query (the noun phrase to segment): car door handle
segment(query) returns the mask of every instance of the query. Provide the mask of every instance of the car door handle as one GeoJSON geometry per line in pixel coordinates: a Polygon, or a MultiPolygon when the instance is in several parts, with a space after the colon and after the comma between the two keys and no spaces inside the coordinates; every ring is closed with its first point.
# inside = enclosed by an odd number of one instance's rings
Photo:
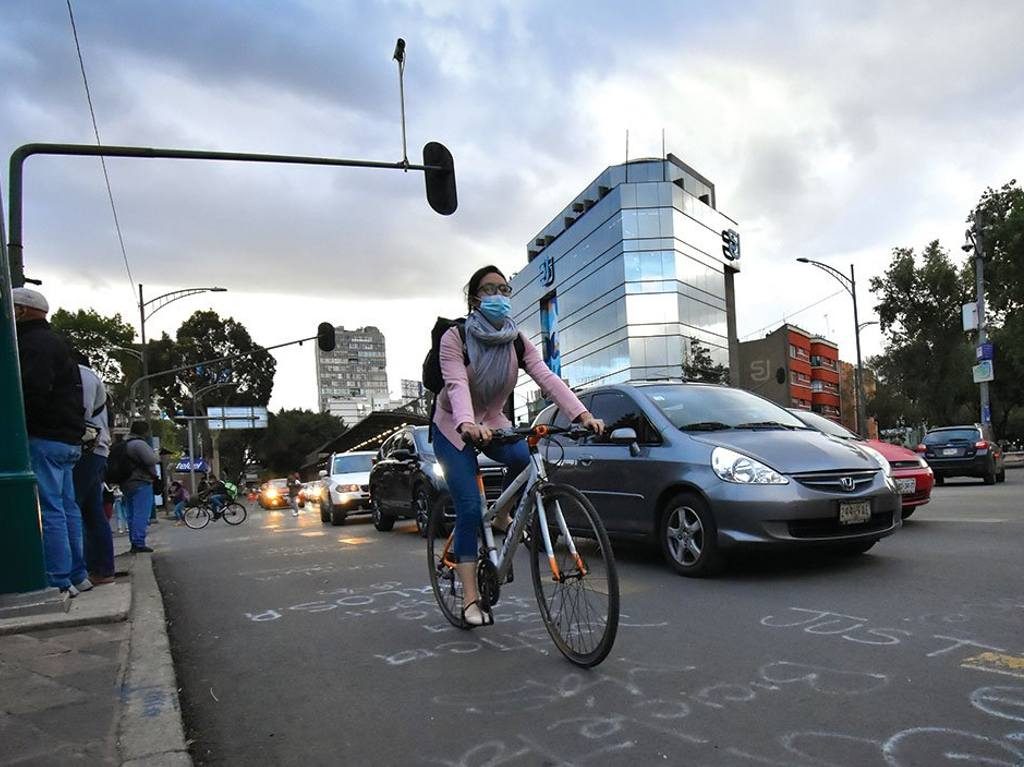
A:
{"type": "Polygon", "coordinates": [[[580,455],[577,460],[577,464],[580,466],[587,467],[593,464],[593,455],[580,455]]]}

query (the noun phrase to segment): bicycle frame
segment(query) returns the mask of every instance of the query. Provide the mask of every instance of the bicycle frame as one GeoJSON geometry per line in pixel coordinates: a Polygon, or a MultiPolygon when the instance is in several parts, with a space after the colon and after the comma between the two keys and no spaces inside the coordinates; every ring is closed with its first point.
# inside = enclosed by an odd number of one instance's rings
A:
{"type": "MultiPolygon", "coordinates": [[[[561,581],[563,577],[557,565],[547,521],[547,513],[539,491],[547,481],[543,456],[531,445],[529,464],[501,494],[491,509],[487,509],[482,474],[477,475],[481,506],[481,518],[486,551],[497,572],[499,582],[504,582],[512,565],[512,561],[526,525],[532,521],[535,514],[539,517],[539,526],[554,581],[561,581]],[[515,495],[520,489],[524,489],[500,550],[496,547],[490,521],[499,514],[510,507],[515,495]],[[535,501],[533,510],[528,510],[527,506],[531,500],[535,501]]],[[[559,505],[556,500],[553,509],[555,520],[570,552],[581,574],[586,574],[586,568],[578,552],[559,505]]]]}

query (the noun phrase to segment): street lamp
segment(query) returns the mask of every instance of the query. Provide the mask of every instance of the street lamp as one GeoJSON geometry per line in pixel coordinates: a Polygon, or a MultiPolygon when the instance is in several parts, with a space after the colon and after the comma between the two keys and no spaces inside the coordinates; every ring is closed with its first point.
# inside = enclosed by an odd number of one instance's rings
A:
{"type": "Polygon", "coordinates": [[[801,257],[796,259],[799,263],[806,263],[825,271],[838,281],[851,296],[853,303],[855,331],[856,353],[857,362],[855,372],[855,388],[856,408],[858,433],[862,436],[867,436],[866,424],[865,401],[863,389],[863,372],[860,339],[860,331],[862,327],[859,321],[856,288],[854,265],[850,265],[849,277],[828,264],[801,257]]]}
{"type": "MultiPolygon", "coordinates": [[[[139,304],[141,349],[142,379],[148,375],[148,363],[145,327],[146,321],[157,311],[172,302],[196,294],[208,292],[226,292],[227,288],[215,287],[189,288],[172,291],[148,300],[144,300],[143,285],[139,283],[139,304]]],[[[144,392],[144,416],[148,421],[150,395],[148,381],[146,382],[144,392]]]]}

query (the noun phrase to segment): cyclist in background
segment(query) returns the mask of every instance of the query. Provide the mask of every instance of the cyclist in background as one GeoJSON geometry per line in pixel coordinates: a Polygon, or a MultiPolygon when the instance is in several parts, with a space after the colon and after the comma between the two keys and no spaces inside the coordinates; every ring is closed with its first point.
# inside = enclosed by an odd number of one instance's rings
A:
{"type": "Polygon", "coordinates": [[[228,491],[224,483],[219,477],[213,476],[209,480],[206,497],[208,503],[216,515],[227,503],[228,491]]]}
{"type": "MultiPolygon", "coordinates": [[[[478,466],[476,444],[487,456],[508,466],[507,481],[512,480],[529,465],[529,449],[523,441],[511,445],[489,446],[491,430],[512,426],[502,409],[512,393],[518,377],[517,355],[513,344],[520,331],[511,316],[511,288],[499,268],[489,265],[475,271],[466,288],[468,314],[465,324],[465,348],[470,364],[465,363],[462,340],[457,327],[450,328],[441,339],[439,356],[444,388],[438,395],[431,437],[456,509],[453,554],[457,562],[456,571],[463,587],[462,623],[472,627],[493,624],[493,617],[480,608],[476,578],[477,556],[477,532],[480,521],[480,495],[477,483],[478,466]]],[[[523,368],[552,401],[573,420],[599,434],[605,429],[601,420],[593,418],[570,388],[546,366],[537,348],[524,336],[523,368]]],[[[499,531],[506,529],[511,521],[507,518],[494,520],[499,531]]]]}

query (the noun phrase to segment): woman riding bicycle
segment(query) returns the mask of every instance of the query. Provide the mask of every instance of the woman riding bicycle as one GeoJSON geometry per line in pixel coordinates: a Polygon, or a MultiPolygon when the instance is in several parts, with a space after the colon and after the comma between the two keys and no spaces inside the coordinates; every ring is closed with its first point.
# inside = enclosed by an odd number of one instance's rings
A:
{"type": "MultiPolygon", "coordinates": [[[[441,465],[455,509],[454,554],[457,562],[456,571],[463,587],[462,621],[467,626],[482,626],[491,622],[491,617],[480,608],[476,578],[477,556],[477,531],[481,520],[476,445],[490,458],[508,466],[506,482],[510,482],[530,463],[528,447],[522,442],[502,446],[489,445],[492,430],[511,426],[502,409],[517,383],[518,371],[515,339],[521,335],[511,315],[511,288],[499,268],[489,265],[475,271],[465,289],[469,311],[465,324],[465,348],[470,364],[465,363],[462,340],[456,327],[449,329],[441,339],[439,357],[444,386],[438,397],[432,432],[436,456],[441,465]]],[[[523,335],[523,368],[551,400],[572,419],[596,433],[603,432],[603,423],[592,416],[569,388],[545,364],[536,347],[523,335]]],[[[495,520],[495,526],[504,531],[510,522],[507,518],[495,520]]]]}

